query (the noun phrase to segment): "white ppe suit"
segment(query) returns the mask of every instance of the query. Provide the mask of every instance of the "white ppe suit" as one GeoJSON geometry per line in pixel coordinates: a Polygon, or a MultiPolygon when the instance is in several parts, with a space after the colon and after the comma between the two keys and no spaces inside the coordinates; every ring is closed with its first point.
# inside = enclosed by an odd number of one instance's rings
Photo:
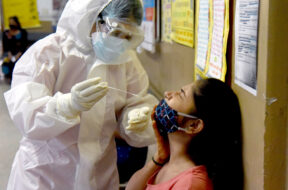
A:
{"type": "Polygon", "coordinates": [[[15,125],[19,129],[23,136],[14,160],[8,184],[8,190],[117,190],[119,183],[117,168],[117,153],[114,138],[116,132],[132,146],[141,147],[154,143],[155,139],[152,127],[147,128],[140,133],[134,133],[126,130],[128,112],[133,109],[145,106],[152,108],[158,101],[146,92],[149,84],[147,75],[133,51],[127,52],[126,59],[122,59],[123,64],[115,65],[102,64],[95,56],[89,36],[95,18],[110,1],[106,0],[69,0],[59,21],[56,32],[37,42],[31,47],[26,52],[17,63],[14,71],[11,89],[4,94],[10,115],[15,125]],[[86,78],[101,77],[103,81],[107,81],[110,86],[139,95],[139,98],[122,92],[110,89],[106,96],[99,101],[88,111],[83,112],[77,117],[68,119],[57,111],[57,99],[70,91],[73,85],[87,79],[86,78]]]}

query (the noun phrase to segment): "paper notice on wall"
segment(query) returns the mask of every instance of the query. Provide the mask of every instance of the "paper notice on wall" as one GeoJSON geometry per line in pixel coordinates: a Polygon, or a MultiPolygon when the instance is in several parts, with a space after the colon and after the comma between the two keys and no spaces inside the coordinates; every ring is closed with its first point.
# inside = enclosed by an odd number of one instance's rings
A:
{"type": "Polygon", "coordinates": [[[60,18],[65,6],[68,1],[69,0],[53,0],[53,18],[52,25],[55,27],[57,24],[60,18]]]}
{"type": "Polygon", "coordinates": [[[209,65],[208,76],[211,77],[220,79],[222,75],[223,63],[223,46],[224,28],[225,8],[225,1],[223,0],[214,0],[213,3],[213,25],[212,36],[211,49],[209,65]]]}
{"type": "Polygon", "coordinates": [[[155,7],[155,0],[143,0],[144,13],[143,20],[141,26],[141,27],[144,32],[144,40],[143,42],[138,49],[143,48],[153,53],[155,52],[155,45],[156,41],[155,32],[156,32],[155,27],[155,7]]]}
{"type": "Polygon", "coordinates": [[[225,81],[227,67],[226,62],[226,55],[227,43],[229,31],[229,0],[196,0],[196,41],[195,64],[195,79],[200,78],[216,78],[225,81]]]}
{"type": "Polygon", "coordinates": [[[17,16],[23,28],[28,28],[39,27],[40,25],[39,17],[38,13],[37,4],[37,0],[2,0],[4,19],[5,28],[8,29],[9,27],[9,17],[13,16],[17,16]]]}
{"type": "Polygon", "coordinates": [[[235,27],[235,83],[242,87],[254,95],[257,95],[257,66],[258,32],[258,18],[259,4],[259,0],[238,0],[236,4],[235,27]]]}
{"type": "Polygon", "coordinates": [[[171,15],[172,11],[172,5],[171,0],[163,0],[162,3],[162,41],[171,43],[172,42],[171,38],[172,28],[172,19],[171,15]]]}
{"type": "Polygon", "coordinates": [[[191,47],[195,46],[194,45],[194,0],[173,0],[172,3],[172,38],[175,42],[191,47]]]}
{"type": "Polygon", "coordinates": [[[196,45],[197,50],[196,51],[196,66],[204,72],[205,68],[206,68],[206,64],[208,52],[209,34],[209,0],[202,0],[197,2],[199,2],[199,4],[198,11],[196,28],[197,32],[196,45]]]}
{"type": "Polygon", "coordinates": [[[51,0],[37,0],[37,4],[39,15],[39,19],[42,21],[52,21],[53,19],[53,1],[51,0]]]}

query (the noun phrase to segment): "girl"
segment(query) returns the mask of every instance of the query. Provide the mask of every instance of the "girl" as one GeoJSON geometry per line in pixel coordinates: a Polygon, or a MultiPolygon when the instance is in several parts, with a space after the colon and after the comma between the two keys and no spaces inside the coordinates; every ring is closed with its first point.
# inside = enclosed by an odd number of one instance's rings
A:
{"type": "Polygon", "coordinates": [[[224,190],[229,189],[238,190],[243,189],[242,147],[241,138],[241,117],[239,105],[237,97],[228,85],[216,79],[204,79],[185,86],[180,91],[172,92],[165,92],[165,97],[154,110],[152,114],[154,132],[156,136],[158,149],[150,161],[140,170],[135,173],[128,182],[126,190],[159,190],[163,189],[188,190],[224,190]]]}
{"type": "Polygon", "coordinates": [[[9,18],[9,30],[5,30],[3,33],[3,51],[4,57],[3,55],[4,60],[2,66],[2,71],[7,79],[11,79],[12,77],[13,70],[16,62],[22,55],[25,51],[27,47],[28,43],[26,30],[22,28],[17,16],[14,16],[9,18]]]}

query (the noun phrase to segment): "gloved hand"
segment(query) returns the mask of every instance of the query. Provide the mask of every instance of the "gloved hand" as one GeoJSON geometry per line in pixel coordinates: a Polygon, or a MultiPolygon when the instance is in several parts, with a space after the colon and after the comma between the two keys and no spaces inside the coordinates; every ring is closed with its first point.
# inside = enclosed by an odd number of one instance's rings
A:
{"type": "Polygon", "coordinates": [[[65,94],[59,98],[58,97],[57,103],[57,107],[60,113],[61,114],[65,115],[67,117],[74,117],[78,115],[81,111],[87,111],[91,109],[96,102],[97,102],[108,93],[108,86],[106,82],[101,82],[100,83],[101,79],[100,77],[95,77],[97,78],[88,79],[74,85],[71,90],[71,93],[65,94]]]}
{"type": "Polygon", "coordinates": [[[128,114],[128,123],[129,125],[125,128],[128,130],[136,132],[140,132],[144,130],[148,127],[150,119],[150,117],[151,109],[148,107],[141,107],[143,108],[139,108],[131,110],[128,114]]]}

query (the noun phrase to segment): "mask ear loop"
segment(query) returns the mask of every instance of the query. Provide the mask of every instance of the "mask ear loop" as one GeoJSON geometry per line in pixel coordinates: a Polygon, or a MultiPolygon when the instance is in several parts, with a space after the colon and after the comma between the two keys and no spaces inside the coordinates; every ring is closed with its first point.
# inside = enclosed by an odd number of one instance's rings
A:
{"type": "Polygon", "coordinates": [[[178,127],[176,128],[180,131],[187,132],[188,134],[189,131],[185,128],[178,127]]]}
{"type": "MultiPolygon", "coordinates": [[[[193,119],[200,119],[198,117],[191,115],[186,114],[181,112],[177,112],[177,114],[181,116],[186,117],[193,119]]],[[[178,130],[185,132],[189,132],[186,128],[182,128],[177,126],[178,130]]]]}
{"type": "Polygon", "coordinates": [[[200,119],[198,117],[191,115],[186,114],[181,112],[177,112],[178,114],[179,115],[185,117],[187,117],[193,119],[200,119]]]}

